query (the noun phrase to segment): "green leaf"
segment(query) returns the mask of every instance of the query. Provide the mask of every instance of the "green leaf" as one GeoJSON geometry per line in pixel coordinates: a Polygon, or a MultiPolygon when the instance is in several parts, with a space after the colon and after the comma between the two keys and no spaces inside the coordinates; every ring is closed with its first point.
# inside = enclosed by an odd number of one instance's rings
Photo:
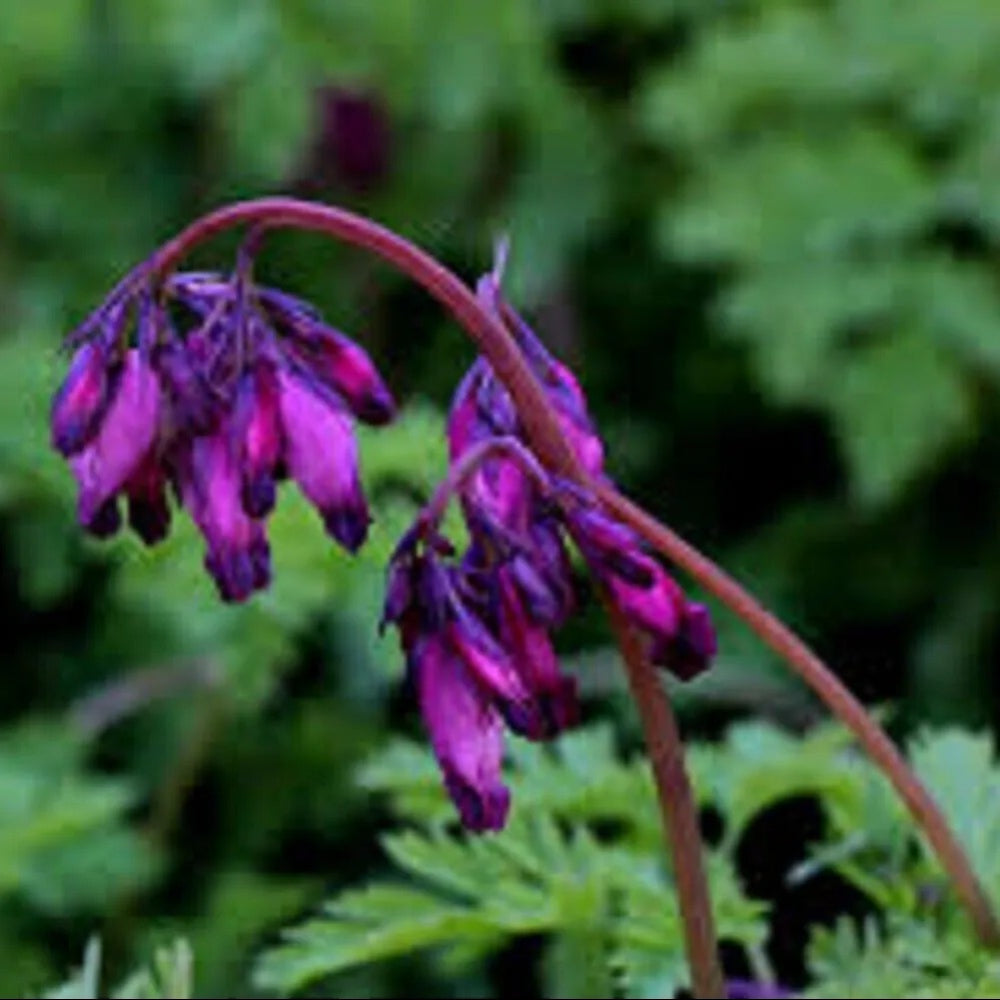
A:
{"type": "Polygon", "coordinates": [[[905,335],[858,350],[845,360],[836,380],[827,389],[837,432],[851,472],[857,497],[862,503],[879,504],[895,498],[912,480],[935,463],[944,452],[958,444],[969,431],[972,416],[968,396],[960,376],[928,339],[915,335],[905,335]]]}

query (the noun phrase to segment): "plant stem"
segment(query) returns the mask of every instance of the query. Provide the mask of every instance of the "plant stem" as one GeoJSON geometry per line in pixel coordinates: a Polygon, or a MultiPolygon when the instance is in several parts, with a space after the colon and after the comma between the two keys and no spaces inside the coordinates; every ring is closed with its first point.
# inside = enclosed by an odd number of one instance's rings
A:
{"type": "Polygon", "coordinates": [[[657,672],[643,650],[641,641],[617,604],[604,594],[604,603],[624,659],[630,689],[638,710],[656,786],[662,823],[671,857],[692,981],[693,996],[697,998],[727,998],[727,993],[718,955],[717,938],[702,853],[697,807],[685,763],[683,745],[674,713],[657,672]]]}
{"type": "Polygon", "coordinates": [[[884,772],[922,830],[951,881],[983,944],[992,948],[1000,947],[1000,927],[989,899],[972,868],[967,855],[930,792],[912,770],[883,728],[839,679],[800,638],[756,600],[738,582],[698,550],[607,484],[593,485],[605,506],[736,613],[754,632],[798,674],[852,733],[866,752],[884,772]]]}
{"type": "MultiPolygon", "coordinates": [[[[450,311],[469,334],[510,393],[531,443],[548,467],[572,480],[589,486],[588,478],[564,435],[552,406],[502,321],[489,313],[459,278],[415,245],[372,221],[337,208],[285,198],[269,198],[229,205],[201,218],[160,249],[141,276],[168,274],[182,257],[197,244],[229,227],[246,223],[265,223],[268,228],[287,225],[321,232],[376,253],[422,285],[450,311]]],[[[695,996],[707,998],[725,997],[708,891],[701,859],[697,818],[673,714],[637,640],[613,603],[609,602],[645,733],[659,797],[667,839],[671,848],[695,996]]]]}
{"type": "MultiPolygon", "coordinates": [[[[321,232],[377,254],[423,286],[451,312],[476,344],[510,393],[532,446],[550,469],[594,491],[610,509],[738,614],[819,696],[849,728],[896,788],[941,860],[985,945],[1000,946],[1000,927],[965,854],[938,807],[879,725],[810,649],[714,563],[607,484],[590,480],[580,467],[545,394],[505,326],[485,309],[460,279],[424,251],[382,226],[342,209],[277,196],[228,205],[203,216],[168,243],[133,278],[138,281],[167,274],[187,252],[202,241],[226,229],[245,223],[262,223],[269,227],[289,226],[321,232]]],[[[646,685],[639,685],[636,698],[650,698],[646,685]]],[[[654,768],[664,766],[661,757],[650,757],[654,768]]],[[[657,772],[658,786],[665,777],[657,772]]],[[[640,713],[648,710],[640,700],[640,713]]]]}

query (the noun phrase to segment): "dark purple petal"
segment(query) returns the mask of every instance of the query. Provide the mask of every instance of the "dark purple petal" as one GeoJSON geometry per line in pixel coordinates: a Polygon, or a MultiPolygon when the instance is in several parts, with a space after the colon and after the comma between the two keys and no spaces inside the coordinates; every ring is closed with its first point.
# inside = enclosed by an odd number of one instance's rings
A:
{"type": "Polygon", "coordinates": [[[794,994],[778,985],[739,979],[729,979],[726,984],[728,996],[733,1000],[784,1000],[794,997],[794,994]]]}
{"type": "Polygon", "coordinates": [[[587,559],[603,573],[610,573],[634,587],[645,588],[653,585],[657,565],[642,549],[638,538],[630,529],[595,507],[584,506],[573,509],[569,516],[569,527],[574,538],[587,559]]]}
{"type": "Polygon", "coordinates": [[[575,680],[562,674],[547,630],[533,621],[523,608],[515,582],[504,568],[498,572],[498,585],[500,593],[500,634],[505,647],[509,650],[516,670],[530,691],[534,711],[529,715],[507,718],[513,728],[531,738],[540,739],[549,738],[578,721],[579,715],[575,680]]]}
{"type": "Polygon", "coordinates": [[[526,609],[533,621],[550,627],[558,623],[563,615],[563,603],[562,596],[528,556],[518,553],[510,562],[510,573],[526,609]]]}
{"type": "Polygon", "coordinates": [[[242,376],[237,390],[233,421],[233,446],[237,454],[241,475],[241,498],[247,513],[256,518],[265,517],[273,508],[276,500],[275,471],[282,457],[282,434],[278,377],[273,367],[268,362],[258,362],[242,376]]]}
{"type": "Polygon", "coordinates": [[[152,354],[153,362],[168,397],[174,427],[183,432],[197,435],[209,433],[213,428],[217,420],[216,404],[210,387],[199,370],[199,366],[185,345],[176,340],[172,339],[158,346],[152,354]]]}
{"type": "Polygon", "coordinates": [[[140,538],[149,546],[162,540],[169,532],[170,512],[166,494],[166,478],[162,468],[153,454],[149,453],[124,486],[128,500],[129,524],[140,538]]]}
{"type": "Polygon", "coordinates": [[[229,433],[224,429],[211,436],[197,438],[191,443],[189,455],[180,476],[183,502],[204,536],[207,547],[205,565],[216,581],[220,594],[226,601],[242,601],[269,582],[269,555],[263,525],[246,514],[241,501],[241,485],[229,433]]]}
{"type": "Polygon", "coordinates": [[[303,379],[288,371],[280,371],[279,376],[279,397],[287,468],[304,494],[321,513],[328,532],[350,552],[355,552],[365,540],[370,519],[359,479],[357,445],[350,417],[310,387],[303,379]]]}
{"type": "Polygon", "coordinates": [[[81,522],[88,533],[98,538],[107,538],[113,536],[121,526],[121,518],[117,497],[112,497],[104,503],[91,515],[89,520],[81,522]]]}
{"type": "Polygon", "coordinates": [[[680,624],[676,633],[668,638],[661,638],[654,644],[652,657],[654,662],[665,667],[681,680],[690,680],[706,670],[717,651],[717,640],[708,610],[704,605],[687,601],[682,611],[680,624]]]}
{"type": "Polygon", "coordinates": [[[309,307],[292,297],[269,290],[261,290],[261,299],[281,331],[290,336],[295,344],[297,356],[312,375],[337,392],[354,415],[364,422],[374,425],[384,425],[395,416],[395,401],[367,352],[349,338],[321,321],[309,307]]]}
{"type": "Polygon", "coordinates": [[[445,632],[452,646],[456,650],[483,688],[504,705],[525,705],[531,700],[528,689],[516,671],[507,652],[492,638],[486,628],[469,612],[462,610],[457,613],[454,621],[446,627],[445,632]]]}
{"type": "Polygon", "coordinates": [[[478,395],[482,381],[489,371],[487,362],[480,356],[463,377],[453,397],[449,411],[447,427],[447,435],[449,446],[449,455],[452,463],[461,457],[468,449],[489,434],[488,429],[484,425],[479,412],[478,395]]]}
{"type": "Polygon", "coordinates": [[[477,832],[501,829],[506,821],[510,801],[509,790],[502,784],[501,768],[503,737],[501,717],[443,636],[430,636],[420,640],[409,659],[414,673],[420,706],[435,754],[443,772],[445,784],[466,828],[477,832]]]}
{"type": "Polygon", "coordinates": [[[500,266],[495,266],[493,271],[481,278],[477,286],[477,296],[509,329],[555,409],[563,432],[584,469],[592,476],[602,476],[604,468],[604,447],[589,416],[586,398],[578,381],[569,368],[553,358],[532,329],[504,298],[500,288],[500,266]]]}

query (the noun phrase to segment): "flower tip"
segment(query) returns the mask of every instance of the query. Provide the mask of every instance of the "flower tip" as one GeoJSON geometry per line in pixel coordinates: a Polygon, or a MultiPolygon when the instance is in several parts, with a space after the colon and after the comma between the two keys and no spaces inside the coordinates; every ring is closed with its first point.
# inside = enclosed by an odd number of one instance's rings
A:
{"type": "Polygon", "coordinates": [[[145,545],[152,546],[165,539],[169,533],[170,515],[165,503],[161,505],[140,500],[129,500],[129,524],[145,545]]]}
{"type": "Polygon", "coordinates": [[[338,507],[323,513],[323,521],[329,535],[351,554],[357,553],[367,539],[370,518],[366,509],[350,507],[338,507]]]}
{"type": "Polygon", "coordinates": [[[393,396],[384,384],[378,383],[373,385],[354,401],[353,411],[360,420],[372,426],[383,426],[389,424],[396,416],[397,408],[393,396]]]}
{"type": "Polygon", "coordinates": [[[116,499],[112,498],[106,501],[94,510],[88,508],[85,502],[86,498],[82,496],[79,511],[79,521],[86,531],[95,537],[103,539],[113,536],[119,529],[121,525],[121,517],[116,499]]]}
{"type": "Polygon", "coordinates": [[[463,826],[469,831],[477,833],[499,831],[505,826],[510,806],[510,792],[506,787],[498,782],[479,788],[473,786],[452,768],[445,766],[445,782],[448,792],[459,812],[463,826]]]}
{"type": "Polygon", "coordinates": [[[271,577],[270,554],[266,540],[261,538],[251,543],[247,549],[228,552],[209,551],[205,558],[205,567],[214,579],[221,599],[227,603],[241,603],[246,600],[256,591],[268,587],[271,577]]]}
{"type": "Polygon", "coordinates": [[[245,479],[242,489],[241,499],[242,505],[247,514],[253,518],[262,519],[271,513],[275,506],[277,494],[276,487],[273,476],[268,472],[262,472],[245,479]]]}
{"type": "Polygon", "coordinates": [[[680,680],[689,681],[706,671],[717,651],[717,640],[708,609],[703,605],[691,602],[684,610],[678,629],[673,635],[659,638],[653,652],[653,662],[665,667],[680,680]]]}

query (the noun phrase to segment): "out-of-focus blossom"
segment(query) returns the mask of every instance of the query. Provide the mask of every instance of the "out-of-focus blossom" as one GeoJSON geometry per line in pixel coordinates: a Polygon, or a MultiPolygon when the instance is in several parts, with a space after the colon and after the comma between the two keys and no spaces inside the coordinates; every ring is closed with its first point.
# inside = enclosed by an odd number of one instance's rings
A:
{"type": "Polygon", "coordinates": [[[793,993],[778,985],[748,980],[731,979],[726,982],[728,996],[733,1000],[784,1000],[794,997],[793,993]]]}

